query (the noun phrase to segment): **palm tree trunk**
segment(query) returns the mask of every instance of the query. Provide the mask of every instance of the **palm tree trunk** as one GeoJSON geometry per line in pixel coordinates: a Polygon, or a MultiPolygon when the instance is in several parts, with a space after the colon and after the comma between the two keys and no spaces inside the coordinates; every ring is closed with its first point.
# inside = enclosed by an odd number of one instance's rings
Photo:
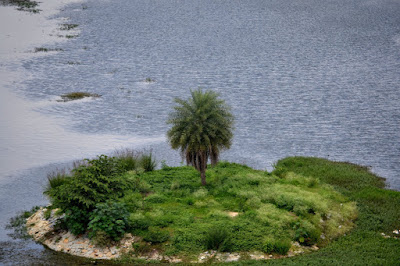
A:
{"type": "Polygon", "coordinates": [[[201,182],[204,187],[206,184],[206,179],[205,170],[204,170],[200,172],[201,176],[201,182]]]}

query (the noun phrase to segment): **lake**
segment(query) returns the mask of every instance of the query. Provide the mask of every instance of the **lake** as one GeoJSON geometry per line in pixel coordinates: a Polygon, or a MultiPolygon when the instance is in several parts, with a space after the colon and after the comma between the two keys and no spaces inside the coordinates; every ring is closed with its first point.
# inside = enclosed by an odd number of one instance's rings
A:
{"type": "MultiPolygon", "coordinates": [[[[343,0],[322,1],[310,0],[288,1],[266,0],[156,0],[75,2],[65,7],[52,18],[60,22],[78,24],[77,31],[73,31],[67,40],[50,44],[46,48],[64,50],[21,59],[24,73],[10,90],[23,100],[10,107],[20,106],[19,111],[12,114],[19,123],[16,134],[4,126],[0,132],[10,140],[0,142],[0,156],[4,170],[0,175],[1,224],[18,211],[48,202],[42,195],[47,172],[66,165],[75,159],[111,152],[115,148],[128,147],[151,150],[159,163],[164,160],[168,165],[177,166],[182,162],[178,152],[169,148],[165,136],[168,126],[165,122],[173,106],[175,97],[189,98],[190,89],[200,88],[217,90],[232,108],[236,121],[232,148],[222,154],[222,159],[246,164],[254,168],[271,170],[275,161],[287,156],[314,156],[366,165],[374,172],[386,178],[389,189],[400,189],[400,2],[392,0],[373,1],[343,0]],[[59,103],[60,95],[74,91],[85,91],[103,95],[99,98],[59,103]],[[145,82],[146,78],[155,79],[152,83],[145,82]]],[[[6,262],[38,262],[61,257],[31,243],[13,241],[6,236],[6,231],[1,228],[0,263],[2,255],[6,262]],[[25,256],[15,250],[24,250],[25,256]]],[[[14,64],[4,64],[5,69],[13,69],[14,64]]],[[[63,30],[52,34],[69,34],[63,30]]]]}

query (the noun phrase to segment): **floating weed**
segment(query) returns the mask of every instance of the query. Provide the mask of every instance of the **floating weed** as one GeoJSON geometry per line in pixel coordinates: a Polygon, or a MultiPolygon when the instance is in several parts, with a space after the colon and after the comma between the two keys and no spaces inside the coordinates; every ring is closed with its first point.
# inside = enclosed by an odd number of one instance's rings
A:
{"type": "Polygon", "coordinates": [[[69,61],[65,64],[72,65],[81,65],[81,63],[79,62],[69,61]]]}
{"type": "Polygon", "coordinates": [[[61,24],[60,30],[70,30],[75,28],[78,27],[78,24],[61,24]]]}
{"type": "Polygon", "coordinates": [[[63,51],[63,49],[59,48],[50,48],[40,47],[36,47],[34,50],[35,53],[40,52],[44,52],[59,51],[63,51]]]}
{"type": "Polygon", "coordinates": [[[97,94],[90,93],[86,92],[73,92],[69,93],[61,95],[62,100],[60,101],[64,102],[81,99],[88,97],[93,97],[98,98],[96,97],[101,97],[101,95],[97,94]]]}
{"type": "Polygon", "coordinates": [[[149,77],[148,76],[145,80],[146,83],[154,83],[155,81],[155,80],[149,77]]]}
{"type": "Polygon", "coordinates": [[[79,37],[79,35],[65,35],[65,38],[70,39],[79,37]]]}

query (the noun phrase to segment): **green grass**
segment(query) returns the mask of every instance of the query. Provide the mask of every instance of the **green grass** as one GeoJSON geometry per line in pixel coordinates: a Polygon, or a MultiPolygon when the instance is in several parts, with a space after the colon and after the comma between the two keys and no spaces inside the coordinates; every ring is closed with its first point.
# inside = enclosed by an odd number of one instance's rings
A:
{"type": "Polygon", "coordinates": [[[352,228],[357,214],[355,203],[334,190],[331,186],[319,182],[315,179],[293,173],[283,178],[266,172],[252,169],[246,166],[232,163],[223,162],[209,169],[207,175],[208,186],[202,187],[198,173],[193,167],[169,167],[164,164],[161,170],[142,173],[129,172],[125,177],[129,179],[139,180],[148,188],[145,193],[132,192],[127,194],[120,200],[131,207],[131,232],[151,242],[148,234],[150,229],[157,248],[169,255],[194,256],[201,252],[212,248],[224,251],[263,251],[266,241],[273,241],[271,253],[285,254],[290,246],[290,241],[298,241],[304,245],[318,244],[323,246],[352,228]],[[239,213],[235,218],[229,215],[233,212],[239,213]]]}
{"type": "MultiPolygon", "coordinates": [[[[400,265],[400,239],[382,237],[381,232],[393,237],[393,230],[400,228],[400,192],[383,189],[385,180],[368,171],[368,168],[345,162],[333,162],[325,159],[305,157],[288,157],[277,162],[275,171],[282,175],[293,172],[306,176],[319,178],[320,182],[329,184],[346,196],[357,203],[359,213],[355,228],[348,234],[339,238],[335,241],[317,252],[297,257],[267,261],[267,264],[286,265],[400,265]]],[[[245,261],[237,264],[259,264],[261,262],[245,261]]]]}

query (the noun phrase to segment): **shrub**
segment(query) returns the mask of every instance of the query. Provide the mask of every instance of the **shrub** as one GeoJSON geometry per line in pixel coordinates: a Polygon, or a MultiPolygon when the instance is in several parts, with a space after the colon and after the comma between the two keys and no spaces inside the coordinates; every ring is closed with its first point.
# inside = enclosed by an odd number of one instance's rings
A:
{"type": "Polygon", "coordinates": [[[131,228],[136,229],[143,230],[147,230],[151,223],[150,219],[141,213],[132,213],[130,216],[130,224],[131,228]]]}
{"type": "Polygon", "coordinates": [[[104,247],[110,244],[110,240],[111,240],[108,234],[105,232],[101,230],[98,230],[92,237],[92,242],[98,246],[104,247]]]}
{"type": "Polygon", "coordinates": [[[281,255],[286,255],[289,250],[291,246],[291,244],[290,240],[277,240],[279,241],[275,241],[273,245],[273,251],[281,255]]]}
{"type": "Polygon", "coordinates": [[[318,240],[321,233],[318,229],[309,222],[307,221],[298,221],[293,224],[294,235],[294,240],[299,241],[301,244],[306,245],[310,245],[315,244],[318,240]]]}
{"type": "Polygon", "coordinates": [[[165,231],[159,228],[160,227],[154,227],[152,226],[148,228],[148,232],[146,234],[143,239],[148,242],[155,243],[161,243],[166,242],[169,238],[170,236],[168,231],[165,231]]]}
{"type": "Polygon", "coordinates": [[[89,214],[88,210],[84,208],[82,209],[75,206],[71,206],[70,208],[65,211],[65,215],[63,221],[64,225],[66,226],[69,231],[75,235],[83,234],[86,231],[88,222],[89,222],[89,214]]]}
{"type": "Polygon", "coordinates": [[[163,203],[168,200],[167,199],[165,196],[158,194],[151,194],[145,198],[145,201],[149,203],[163,203]]]}
{"type": "Polygon", "coordinates": [[[263,247],[263,252],[270,254],[271,253],[274,251],[274,245],[275,241],[272,239],[267,239],[264,244],[263,247]]]}
{"type": "Polygon", "coordinates": [[[129,212],[133,212],[143,207],[143,202],[142,195],[138,192],[133,192],[125,195],[121,200],[122,203],[125,204],[125,205],[129,212]]]}
{"type": "Polygon", "coordinates": [[[205,246],[208,250],[212,250],[229,251],[231,247],[231,243],[230,234],[227,228],[220,226],[212,226],[208,231],[205,236],[205,246]]]}
{"type": "Polygon", "coordinates": [[[123,191],[133,186],[132,182],[120,176],[125,171],[124,170],[115,158],[102,155],[96,159],[90,160],[86,160],[87,164],[83,164],[72,170],[72,177],[68,179],[68,181],[58,186],[45,191],[44,193],[49,196],[52,203],[56,208],[60,208],[65,211],[74,207],[87,211],[92,211],[98,203],[104,202],[111,198],[117,198],[124,195],[123,191]]]}
{"type": "Polygon", "coordinates": [[[98,204],[95,209],[90,216],[90,221],[88,225],[88,229],[90,229],[89,237],[94,238],[99,231],[105,232],[112,240],[118,241],[125,233],[128,228],[129,222],[129,213],[124,204],[117,202],[108,202],[98,204]]]}

